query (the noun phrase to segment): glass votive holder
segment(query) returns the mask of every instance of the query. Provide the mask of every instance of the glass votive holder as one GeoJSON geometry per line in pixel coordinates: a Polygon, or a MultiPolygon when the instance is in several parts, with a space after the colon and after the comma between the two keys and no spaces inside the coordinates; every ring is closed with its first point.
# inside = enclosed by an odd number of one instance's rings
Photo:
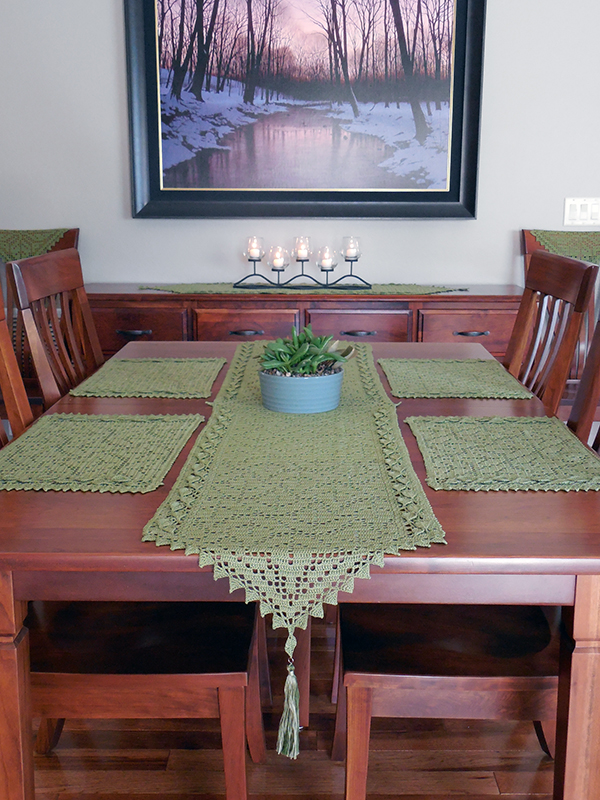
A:
{"type": "Polygon", "coordinates": [[[348,261],[356,261],[361,256],[359,237],[347,236],[348,237],[343,237],[342,252],[343,257],[348,261]]]}
{"type": "Polygon", "coordinates": [[[283,272],[289,264],[289,254],[286,248],[278,246],[272,246],[269,251],[268,258],[268,262],[273,272],[283,272]]]}
{"type": "Polygon", "coordinates": [[[248,238],[247,245],[244,255],[249,261],[259,261],[264,257],[263,238],[261,237],[252,236],[248,238]]]}
{"type": "Polygon", "coordinates": [[[311,255],[310,246],[310,237],[296,237],[293,252],[293,256],[296,261],[308,261],[311,255]]]}
{"type": "Polygon", "coordinates": [[[329,272],[334,270],[337,265],[337,254],[334,249],[326,245],[318,250],[317,264],[323,272],[329,272]]]}

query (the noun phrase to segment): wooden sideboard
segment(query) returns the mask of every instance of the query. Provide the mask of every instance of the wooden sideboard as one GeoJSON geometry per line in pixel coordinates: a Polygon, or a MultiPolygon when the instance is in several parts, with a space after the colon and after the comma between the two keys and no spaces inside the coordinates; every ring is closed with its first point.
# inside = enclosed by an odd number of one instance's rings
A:
{"type": "Polygon", "coordinates": [[[523,290],[515,285],[472,285],[466,290],[427,295],[329,294],[310,290],[279,294],[251,292],[240,294],[177,294],[156,290],[141,290],[137,284],[115,284],[89,283],[86,287],[103,350],[106,356],[112,355],[131,340],[226,340],[269,339],[289,336],[293,324],[298,328],[310,323],[316,334],[332,333],[335,337],[371,341],[423,341],[427,342],[480,341],[495,357],[503,356],[509,339],[523,290]]]}

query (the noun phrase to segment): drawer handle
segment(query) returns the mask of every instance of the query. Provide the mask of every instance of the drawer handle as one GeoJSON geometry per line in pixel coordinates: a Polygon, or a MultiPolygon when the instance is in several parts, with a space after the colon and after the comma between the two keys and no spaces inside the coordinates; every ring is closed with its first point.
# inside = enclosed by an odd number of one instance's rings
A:
{"type": "Polygon", "coordinates": [[[456,336],[473,337],[488,336],[490,335],[490,331],[454,331],[452,335],[456,336]]]}
{"type": "Polygon", "coordinates": [[[264,335],[265,332],[262,330],[230,330],[228,335],[241,336],[247,336],[264,335]]]}
{"type": "Polygon", "coordinates": [[[123,337],[128,340],[133,340],[145,335],[151,336],[153,332],[152,330],[125,330],[117,329],[116,332],[118,335],[123,337]]]}
{"type": "Polygon", "coordinates": [[[340,335],[345,336],[361,337],[368,336],[372,336],[377,334],[377,331],[350,330],[348,331],[340,331],[340,335]]]}

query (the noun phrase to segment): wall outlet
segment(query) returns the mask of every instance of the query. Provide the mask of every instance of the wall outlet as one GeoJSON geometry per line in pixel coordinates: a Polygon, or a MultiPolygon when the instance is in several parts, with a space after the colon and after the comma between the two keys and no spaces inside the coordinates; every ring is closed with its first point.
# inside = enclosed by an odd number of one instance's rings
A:
{"type": "Polygon", "coordinates": [[[600,197],[581,197],[579,198],[565,198],[564,213],[564,226],[600,226],[600,197]]]}

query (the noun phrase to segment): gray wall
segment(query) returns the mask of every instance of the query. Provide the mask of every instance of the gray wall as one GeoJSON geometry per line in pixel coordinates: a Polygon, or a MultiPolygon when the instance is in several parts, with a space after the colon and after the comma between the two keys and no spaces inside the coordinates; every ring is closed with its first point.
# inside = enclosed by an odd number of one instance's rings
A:
{"type": "Polygon", "coordinates": [[[0,0],[0,110],[0,228],[81,227],[80,249],[87,281],[230,281],[243,276],[246,266],[240,255],[247,235],[261,235],[268,241],[288,241],[301,234],[334,241],[349,233],[361,236],[364,254],[359,271],[374,282],[497,283],[522,282],[518,231],[522,228],[562,228],[564,196],[600,196],[600,107],[598,85],[600,70],[600,2],[596,0],[488,0],[477,220],[137,220],[131,218],[123,14],[122,0],[0,0]]]}

